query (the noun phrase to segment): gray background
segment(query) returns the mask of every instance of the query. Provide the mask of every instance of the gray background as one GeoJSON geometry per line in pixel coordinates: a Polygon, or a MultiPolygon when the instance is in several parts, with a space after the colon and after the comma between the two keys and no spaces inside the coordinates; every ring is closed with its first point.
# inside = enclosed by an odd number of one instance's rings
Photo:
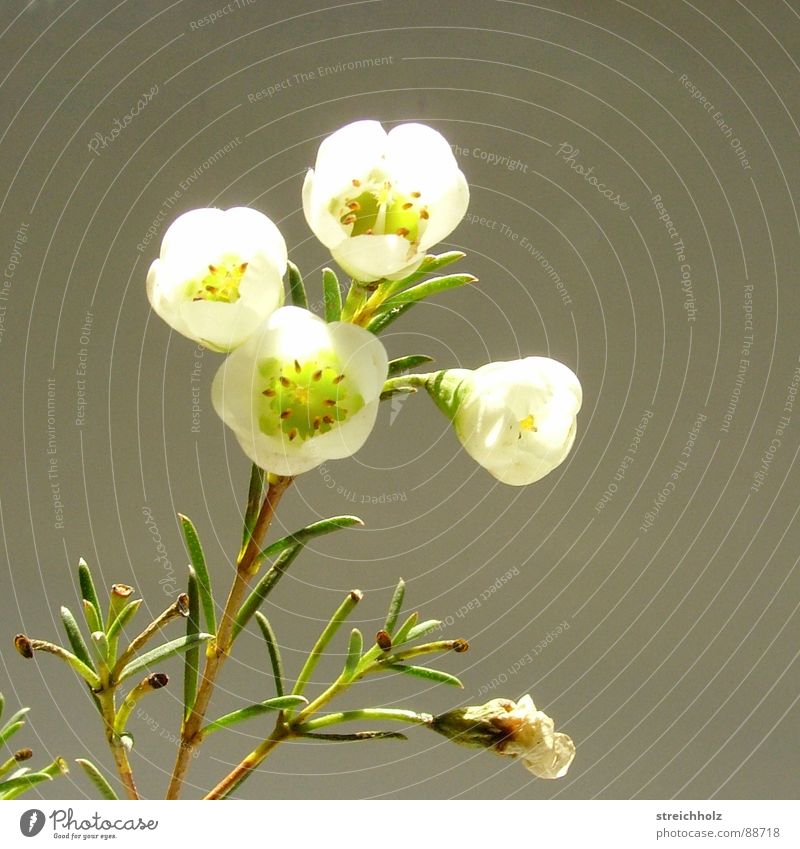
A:
{"type": "MultiPolygon", "coordinates": [[[[240,791],[246,797],[541,798],[793,798],[798,795],[798,473],[800,406],[784,410],[798,363],[798,80],[800,9],[788,2],[407,2],[243,1],[210,26],[196,23],[221,5],[207,2],[5,2],[2,38],[2,339],[2,688],[9,704],[32,704],[31,722],[14,743],[111,766],[96,715],[75,677],[51,656],[24,663],[10,645],[16,631],[56,640],[62,602],[78,612],[74,565],[83,554],[103,583],[131,582],[154,616],[182,586],[186,559],[174,514],[192,516],[206,545],[219,597],[227,590],[249,464],[210,407],[209,388],[221,356],[206,352],[196,369],[195,347],[150,313],[143,280],[169,220],[190,207],[252,205],[276,220],[314,292],[328,256],[307,229],[299,204],[301,181],[322,137],[355,118],[428,122],[460,148],[459,160],[472,188],[471,214],[442,247],[463,249],[479,284],[416,308],[386,335],[391,355],[420,351],[465,367],[532,354],[555,356],[578,371],[585,395],[576,447],[565,465],[537,485],[519,489],[498,484],[463,453],[444,419],[424,396],[383,408],[375,433],[357,457],[307,473],[284,499],[277,524],[289,530],[332,513],[358,513],[367,528],[322,539],[302,557],[266,607],[294,673],[326,617],[352,586],[366,591],[354,621],[374,633],[398,574],[408,581],[408,605],[470,640],[471,650],[440,662],[464,680],[464,692],[402,676],[369,680],[339,704],[403,706],[432,710],[529,693],[577,743],[578,754],[567,779],[538,781],[513,761],[457,747],[418,728],[405,743],[284,745],[240,791]],[[577,161],[618,192],[627,210],[608,202],[558,154],[563,143],[580,150],[577,161]],[[110,130],[153,85],[159,93],[115,140],[93,154],[89,140],[110,130]],[[687,287],[652,196],[660,195],[683,241],[690,275],[687,287]],[[645,517],[669,480],[700,414],[706,417],[675,485],[649,527],[645,517]],[[747,287],[752,286],[752,355],[740,374],[747,287]],[[163,204],[188,180],[154,240],[138,248],[163,204]],[[759,488],[753,482],[785,414],[789,418],[759,488]],[[632,464],[619,474],[640,419],[652,412],[632,464]],[[80,357],[86,367],[86,418],[76,424],[80,357]],[[157,527],[169,562],[159,561],[145,510],[157,527]],[[480,152],[519,161],[516,170],[490,163],[480,152]],[[202,164],[237,137],[241,141],[204,171],[202,164]],[[201,412],[192,432],[192,391],[199,387],[201,412]],[[247,97],[288,79],[272,97],[247,97]],[[54,482],[63,504],[63,524],[53,505],[54,482]],[[692,97],[690,80],[714,108],[692,97]],[[368,69],[345,63],[382,58],[368,69]],[[509,569],[512,579],[486,592],[509,569]],[[618,489],[600,509],[610,483],[618,489]]],[[[144,796],[161,797],[171,765],[180,710],[179,662],[171,686],[142,704],[132,762],[144,796]]],[[[221,713],[273,694],[260,638],[246,633],[225,670],[211,713],[221,713]]],[[[254,721],[208,742],[190,773],[187,795],[197,798],[272,727],[254,721]]],[[[48,797],[84,798],[93,791],[75,766],[69,776],[41,790],[48,797]]],[[[315,675],[319,687],[336,672],[335,659],[315,675]]]]}

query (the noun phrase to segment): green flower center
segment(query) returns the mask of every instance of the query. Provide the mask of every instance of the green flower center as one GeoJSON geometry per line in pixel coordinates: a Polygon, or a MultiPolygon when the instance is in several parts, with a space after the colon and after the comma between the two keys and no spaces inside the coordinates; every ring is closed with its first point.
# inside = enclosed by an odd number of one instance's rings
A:
{"type": "Polygon", "coordinates": [[[416,191],[409,194],[403,194],[394,190],[390,181],[373,180],[365,186],[355,178],[352,182],[354,192],[334,201],[331,210],[345,227],[351,227],[350,236],[396,234],[405,238],[412,244],[418,242],[420,235],[420,222],[429,219],[428,208],[420,203],[421,193],[416,191]]]}
{"type": "Polygon", "coordinates": [[[332,352],[320,352],[317,357],[301,363],[297,360],[286,362],[273,358],[264,359],[257,364],[264,386],[258,399],[258,416],[260,431],[269,436],[283,434],[291,441],[298,439],[304,441],[322,433],[326,433],[364,406],[363,398],[351,389],[349,378],[341,370],[339,361],[332,352]]]}
{"type": "Polygon", "coordinates": [[[240,298],[239,287],[242,278],[248,266],[248,262],[242,262],[240,258],[228,255],[222,258],[218,264],[208,266],[208,273],[200,280],[192,280],[188,286],[188,293],[193,301],[203,300],[215,302],[234,303],[240,298]]]}

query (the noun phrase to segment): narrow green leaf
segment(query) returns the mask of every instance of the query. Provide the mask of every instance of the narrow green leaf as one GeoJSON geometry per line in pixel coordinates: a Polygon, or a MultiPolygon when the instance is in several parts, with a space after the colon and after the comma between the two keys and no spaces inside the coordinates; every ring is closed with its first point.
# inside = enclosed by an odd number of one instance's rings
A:
{"type": "Polygon", "coordinates": [[[417,666],[401,664],[386,664],[385,668],[411,675],[417,677],[436,682],[458,687],[463,689],[463,684],[458,678],[448,673],[438,670],[417,666]]]}
{"type": "Polygon", "coordinates": [[[217,631],[215,611],[211,583],[202,546],[195,528],[190,519],[182,514],[178,514],[188,550],[196,575],[200,603],[203,609],[205,622],[207,630],[213,634],[217,631]]]}
{"type": "Polygon", "coordinates": [[[264,489],[267,473],[254,462],[251,467],[251,473],[243,527],[242,552],[247,547],[264,498],[264,489]]]}
{"type": "Polygon", "coordinates": [[[79,758],[75,761],[80,765],[99,792],[102,798],[108,800],[118,800],[118,796],[100,770],[93,763],[86,759],[79,758]]]}
{"type": "Polygon", "coordinates": [[[398,629],[396,633],[391,635],[393,644],[401,644],[406,641],[411,630],[417,623],[419,616],[418,612],[413,612],[405,621],[402,626],[398,629]]]}
{"type": "Polygon", "coordinates": [[[292,305],[306,309],[308,308],[308,301],[302,277],[298,268],[295,264],[290,261],[287,264],[288,283],[292,305]]]}
{"type": "Polygon", "coordinates": [[[329,268],[325,268],[322,272],[324,302],[325,306],[325,318],[327,322],[339,321],[341,319],[342,307],[342,299],[340,285],[337,277],[334,271],[329,268]]]}
{"type": "Polygon", "coordinates": [[[196,644],[210,639],[213,635],[205,633],[200,633],[190,637],[184,636],[162,645],[138,657],[125,666],[117,679],[117,683],[120,683],[144,669],[173,655],[186,650],[196,644]]]}
{"type": "Polygon", "coordinates": [[[316,642],[299,674],[292,692],[296,695],[300,695],[311,679],[313,672],[331,640],[363,597],[362,593],[358,590],[351,590],[327,623],[316,642]]]}
{"type": "Polygon", "coordinates": [[[344,669],[345,674],[349,677],[352,677],[357,668],[363,652],[363,637],[360,629],[354,628],[351,632],[348,648],[347,656],[344,669]]]}
{"type": "Polygon", "coordinates": [[[308,732],[300,736],[330,742],[352,742],[381,739],[385,740],[389,739],[406,741],[408,739],[406,735],[400,732],[384,731],[361,731],[363,732],[345,733],[340,734],[332,733],[324,733],[308,732]]]}
{"type": "MultiPolygon", "coordinates": [[[[186,649],[184,667],[184,719],[188,718],[194,706],[197,690],[197,684],[199,672],[199,642],[186,649]]],[[[200,607],[197,577],[194,569],[190,565],[188,583],[189,613],[186,623],[186,633],[187,639],[195,637],[200,633],[200,607]]]]}
{"type": "Polygon", "coordinates": [[[439,620],[427,620],[411,628],[407,636],[405,641],[410,641],[427,634],[439,628],[443,623],[439,620]]]}
{"type": "Polygon", "coordinates": [[[389,362],[388,374],[387,377],[391,378],[402,374],[425,363],[433,362],[433,358],[426,355],[410,355],[394,359],[389,362]]]}
{"type": "Polygon", "coordinates": [[[89,629],[90,633],[104,630],[98,616],[97,611],[93,604],[85,599],[82,599],[85,620],[89,629]]]}
{"type": "Polygon", "coordinates": [[[107,634],[108,641],[115,640],[119,637],[122,630],[138,611],[144,600],[140,598],[130,602],[125,606],[109,628],[107,634]]]}
{"type": "Polygon", "coordinates": [[[397,621],[403,603],[405,592],[405,583],[401,577],[396,587],[389,605],[384,627],[384,629],[391,635],[397,621]]]}
{"type": "Polygon", "coordinates": [[[90,668],[95,669],[94,664],[90,657],[88,649],[75,619],[70,610],[62,605],[60,612],[66,635],[75,655],[90,668]]]}
{"type": "Polygon", "coordinates": [[[18,730],[24,726],[25,722],[21,720],[14,722],[9,721],[0,732],[0,745],[5,744],[18,730]]]}
{"type": "Polygon", "coordinates": [[[381,311],[374,317],[369,322],[366,329],[376,335],[382,331],[392,323],[406,313],[416,302],[412,302],[404,303],[381,311]]]}
{"type": "Polygon", "coordinates": [[[106,634],[102,631],[97,631],[92,633],[91,638],[91,643],[97,657],[101,664],[108,665],[109,659],[109,646],[106,634]]]}
{"type": "Polygon", "coordinates": [[[408,286],[422,279],[428,274],[435,273],[450,264],[464,258],[466,254],[460,251],[450,251],[437,255],[427,255],[417,270],[411,275],[400,282],[408,286]]]}
{"type": "Polygon", "coordinates": [[[52,780],[52,776],[44,772],[32,772],[24,775],[13,778],[0,782],[0,798],[8,799],[17,797],[32,787],[42,782],[52,780]]]}
{"type": "Polygon", "coordinates": [[[85,560],[82,557],[79,561],[78,572],[82,598],[87,603],[92,606],[93,610],[88,610],[84,607],[88,625],[90,632],[102,630],[100,609],[100,604],[90,570],[85,560]]]}
{"type": "Polygon", "coordinates": [[[363,521],[356,516],[344,515],[330,518],[313,523],[292,533],[272,543],[261,551],[259,558],[272,558],[289,547],[298,543],[305,544],[312,538],[330,533],[337,530],[357,526],[363,526],[363,521]]]}
{"type": "Polygon", "coordinates": [[[255,716],[269,712],[294,708],[309,702],[304,697],[296,695],[286,695],[270,699],[227,714],[209,723],[202,731],[203,736],[238,723],[255,716]]]}
{"type": "Polygon", "coordinates": [[[281,655],[275,634],[268,620],[260,611],[256,611],[254,615],[266,642],[274,679],[277,696],[282,697],[284,693],[283,679],[284,675],[281,655]]]}
{"type": "Polygon", "coordinates": [[[236,638],[258,609],[303,548],[300,542],[283,551],[276,561],[268,569],[242,605],[236,615],[232,631],[232,640],[236,638]]]}
{"type": "Polygon", "coordinates": [[[430,279],[397,293],[387,300],[381,307],[381,311],[402,305],[417,302],[442,292],[476,282],[477,278],[469,274],[457,274],[430,279]]]}

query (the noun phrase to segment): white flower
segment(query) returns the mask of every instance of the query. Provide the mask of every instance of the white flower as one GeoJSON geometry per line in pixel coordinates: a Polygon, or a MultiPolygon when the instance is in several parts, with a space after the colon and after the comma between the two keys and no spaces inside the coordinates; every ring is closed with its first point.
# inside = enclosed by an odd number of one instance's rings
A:
{"type": "Polygon", "coordinates": [[[288,305],[275,311],[252,337],[226,358],[213,380],[212,399],[215,410],[233,431],[246,455],[262,468],[279,475],[297,475],[327,460],[350,456],[362,446],[373,428],[388,367],[387,354],[381,342],[370,332],[346,322],[327,323],[307,310],[288,305]]]}
{"type": "Polygon", "coordinates": [[[287,264],[287,250],[283,237],[271,220],[257,210],[240,207],[227,210],[209,208],[188,211],[174,221],[164,235],[159,258],[152,263],[147,278],[147,294],[154,311],[177,331],[204,346],[220,351],[229,351],[238,346],[252,334],[266,317],[283,303],[284,294],[282,280],[287,264]]]}
{"type": "Polygon", "coordinates": [[[574,442],[576,430],[576,417],[582,402],[581,386],[575,374],[563,364],[549,358],[531,357],[517,361],[491,363],[472,372],[454,371],[461,379],[457,396],[458,400],[453,421],[457,435],[467,452],[496,478],[504,483],[518,486],[530,484],[544,477],[566,458],[574,442]]]}
{"type": "Polygon", "coordinates": [[[560,778],[566,774],[575,755],[575,745],[568,735],[554,731],[554,721],[542,712],[537,710],[530,696],[525,694],[516,704],[513,700],[501,698],[494,699],[482,705],[456,709],[433,719],[431,726],[437,732],[462,745],[489,749],[498,754],[520,758],[528,770],[538,777],[548,779],[560,778]]]}
{"type": "Polygon", "coordinates": [[[554,732],[554,721],[541,711],[537,710],[530,696],[525,694],[515,706],[512,701],[503,709],[507,712],[497,721],[511,730],[509,736],[502,745],[502,753],[520,757],[527,769],[539,778],[552,779],[563,777],[567,772],[575,754],[575,745],[568,735],[554,732]]]}
{"type": "Polygon", "coordinates": [[[451,233],[465,215],[469,199],[468,186],[444,137],[430,127],[414,123],[398,125],[387,134],[378,121],[359,121],[341,128],[323,141],[318,152],[315,169],[309,170],[303,188],[303,209],[309,226],[343,269],[358,281],[367,282],[383,278],[399,279],[413,272],[423,259],[428,249],[451,233]]]}

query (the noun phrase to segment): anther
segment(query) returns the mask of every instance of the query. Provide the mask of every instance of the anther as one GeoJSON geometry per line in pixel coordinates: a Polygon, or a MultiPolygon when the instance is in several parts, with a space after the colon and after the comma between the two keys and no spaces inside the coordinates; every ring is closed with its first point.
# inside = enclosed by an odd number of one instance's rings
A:
{"type": "Polygon", "coordinates": [[[333,383],[336,384],[340,383],[341,381],[345,379],[345,374],[341,374],[334,378],[333,383]]]}
{"type": "Polygon", "coordinates": [[[271,398],[276,396],[276,394],[275,390],[271,389],[267,389],[263,390],[262,394],[267,397],[271,398]]]}
{"type": "Polygon", "coordinates": [[[292,415],[292,411],[291,409],[287,409],[283,411],[282,411],[279,416],[281,420],[284,420],[288,418],[292,415]]]}
{"type": "Polygon", "coordinates": [[[361,181],[357,179],[352,179],[352,185],[355,187],[360,187],[361,185],[361,181]]]}
{"type": "Polygon", "coordinates": [[[409,193],[411,194],[409,195],[414,198],[419,198],[421,195],[421,193],[417,191],[409,193]]]}
{"type": "Polygon", "coordinates": [[[326,406],[331,407],[335,407],[337,402],[335,400],[331,399],[326,399],[323,401],[323,405],[326,406]]]}
{"type": "Polygon", "coordinates": [[[300,373],[302,369],[301,365],[297,359],[295,359],[294,362],[294,366],[296,373],[300,373]]]}
{"type": "Polygon", "coordinates": [[[209,271],[213,274],[215,274],[217,271],[217,267],[211,264],[209,264],[208,267],[209,271]]]}
{"type": "Polygon", "coordinates": [[[410,231],[406,228],[404,227],[400,227],[402,228],[398,228],[396,232],[398,236],[404,237],[408,236],[410,231]]]}
{"type": "Polygon", "coordinates": [[[331,425],[334,423],[334,419],[329,415],[325,415],[322,419],[323,422],[329,425],[331,425]]]}
{"type": "Polygon", "coordinates": [[[313,429],[315,430],[319,430],[321,426],[321,421],[320,417],[315,417],[313,421],[313,429]]]}
{"type": "Polygon", "coordinates": [[[321,379],[322,375],[322,370],[316,370],[312,375],[312,380],[314,381],[318,381],[321,379]]]}
{"type": "Polygon", "coordinates": [[[403,210],[407,210],[411,208],[412,208],[413,204],[412,202],[408,202],[404,204],[403,203],[402,208],[403,210]]]}
{"type": "Polygon", "coordinates": [[[347,204],[347,208],[353,211],[357,211],[361,209],[360,205],[357,201],[353,201],[347,204]]]}
{"type": "Polygon", "coordinates": [[[356,222],[357,218],[355,214],[350,213],[342,219],[342,223],[346,225],[352,224],[356,222]]]}
{"type": "Polygon", "coordinates": [[[286,388],[290,387],[291,386],[291,382],[288,378],[284,376],[280,376],[279,380],[282,386],[286,388]]]}
{"type": "Polygon", "coordinates": [[[297,437],[298,433],[298,432],[297,428],[292,428],[289,433],[288,436],[289,440],[292,441],[297,437]]]}
{"type": "Polygon", "coordinates": [[[419,214],[420,218],[424,220],[428,220],[429,218],[429,213],[426,209],[422,209],[419,214]]]}

